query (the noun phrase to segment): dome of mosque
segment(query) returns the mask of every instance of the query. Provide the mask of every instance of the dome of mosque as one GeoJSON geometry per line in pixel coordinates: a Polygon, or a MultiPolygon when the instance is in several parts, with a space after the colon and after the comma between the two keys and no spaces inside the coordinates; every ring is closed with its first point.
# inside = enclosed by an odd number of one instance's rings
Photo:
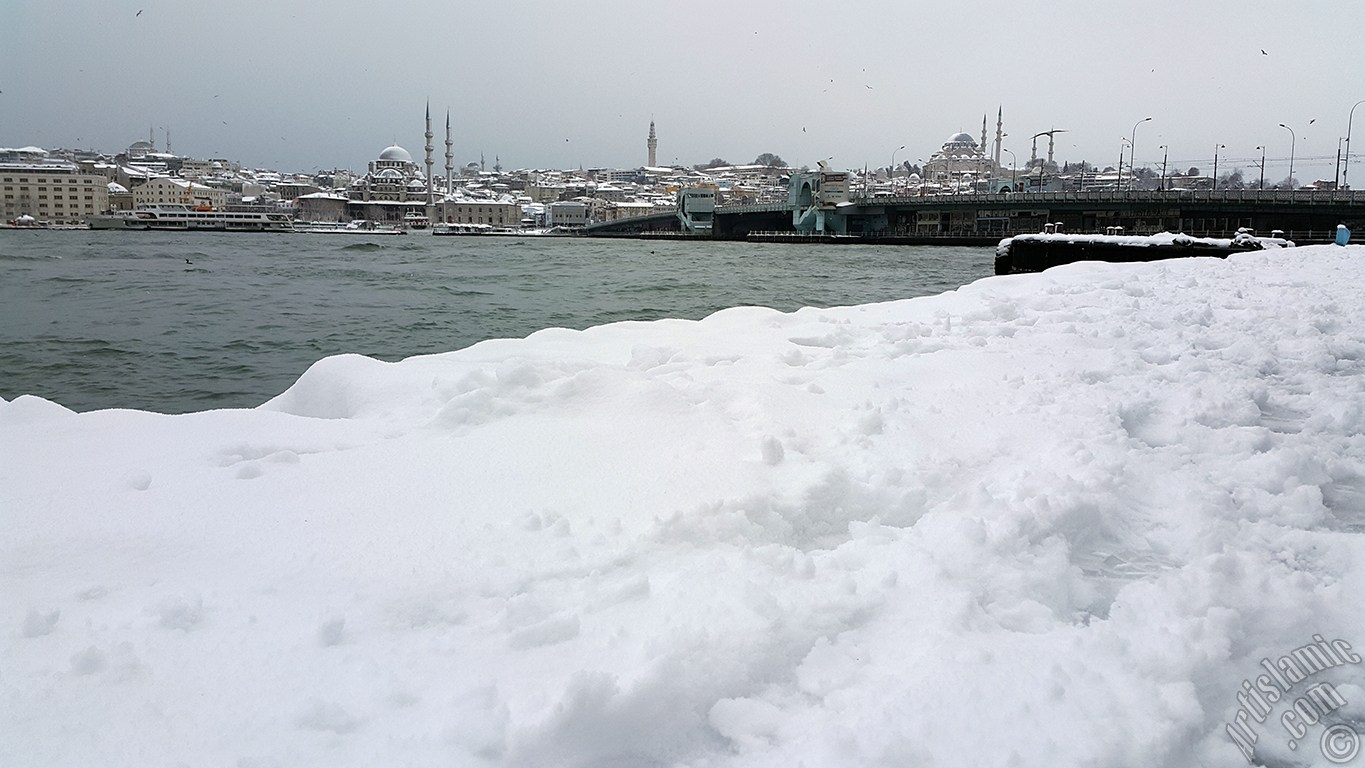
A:
{"type": "Polygon", "coordinates": [[[380,154],[378,159],[381,161],[387,161],[412,162],[411,154],[406,150],[399,146],[394,145],[384,149],[380,154]]]}
{"type": "Polygon", "coordinates": [[[963,132],[952,135],[948,140],[947,143],[967,143],[975,145],[976,141],[970,134],[963,132]]]}

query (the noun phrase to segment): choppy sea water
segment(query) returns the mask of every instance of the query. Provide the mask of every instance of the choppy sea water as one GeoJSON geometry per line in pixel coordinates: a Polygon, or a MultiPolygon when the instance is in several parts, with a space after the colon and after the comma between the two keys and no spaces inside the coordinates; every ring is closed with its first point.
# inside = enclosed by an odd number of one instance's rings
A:
{"type": "Polygon", "coordinates": [[[286,389],[316,359],[340,353],[357,353],[388,361],[459,349],[489,338],[522,337],[546,327],[583,328],[621,320],[698,319],[728,306],[757,305],[783,310],[868,303],[942,292],[991,274],[994,254],[990,248],[765,244],[553,238],[433,237],[422,232],[401,236],[0,230],[0,397],[35,394],[74,409],[132,408],[169,413],[258,405],[286,389]]]}

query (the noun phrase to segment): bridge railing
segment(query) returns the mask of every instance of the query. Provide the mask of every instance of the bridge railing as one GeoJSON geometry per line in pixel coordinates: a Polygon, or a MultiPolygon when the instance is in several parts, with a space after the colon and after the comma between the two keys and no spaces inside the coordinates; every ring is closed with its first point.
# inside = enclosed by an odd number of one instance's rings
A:
{"type": "Polygon", "coordinates": [[[788,211],[792,210],[792,206],[787,203],[767,203],[763,204],[750,204],[717,206],[716,211],[728,213],[759,213],[788,211]]]}
{"type": "Polygon", "coordinates": [[[1032,192],[1010,193],[958,193],[887,197],[858,197],[851,201],[861,206],[931,204],[938,205],[978,203],[1077,202],[1118,203],[1145,202],[1169,203],[1212,202],[1259,202],[1289,204],[1315,204],[1365,203],[1365,190],[1256,190],[1242,189],[1235,190],[1123,190],[1032,192]]]}
{"type": "MultiPolygon", "coordinates": [[[[1119,204],[1139,202],[1180,204],[1256,202],[1276,205],[1365,204],[1365,190],[1241,190],[1125,190],[989,193],[935,194],[920,196],[900,196],[856,197],[850,201],[861,208],[889,205],[910,206],[925,205],[929,207],[970,204],[998,204],[1027,205],[1031,203],[1108,203],[1119,204]]],[[[786,203],[755,204],[717,206],[716,212],[720,214],[739,214],[790,211],[793,207],[786,203]]]]}

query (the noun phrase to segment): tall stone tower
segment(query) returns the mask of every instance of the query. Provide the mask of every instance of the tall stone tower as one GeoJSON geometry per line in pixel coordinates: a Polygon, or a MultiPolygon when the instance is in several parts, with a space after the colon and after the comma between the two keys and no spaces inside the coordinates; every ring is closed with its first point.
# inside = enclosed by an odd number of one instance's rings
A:
{"type": "Polygon", "coordinates": [[[656,155],[657,145],[657,140],[654,121],[651,119],[647,143],[648,154],[647,167],[657,167],[657,159],[656,155]]]}
{"type": "Polygon", "coordinates": [[[434,200],[434,192],[432,171],[434,146],[432,142],[434,135],[432,131],[429,100],[426,105],[425,122],[425,160],[427,184],[427,199],[428,215],[430,215],[434,200]]]}

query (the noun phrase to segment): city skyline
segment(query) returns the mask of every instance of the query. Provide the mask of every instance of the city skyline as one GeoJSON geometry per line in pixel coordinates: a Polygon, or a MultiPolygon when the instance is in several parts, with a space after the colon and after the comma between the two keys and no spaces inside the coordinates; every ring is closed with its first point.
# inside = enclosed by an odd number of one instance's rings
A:
{"type": "MultiPolygon", "coordinates": [[[[352,1],[276,6],[254,0],[219,8],[151,0],[123,0],[91,7],[69,0],[47,3],[22,0],[8,14],[16,34],[0,55],[0,144],[117,151],[155,130],[159,147],[167,130],[179,155],[235,158],[248,165],[291,171],[362,166],[389,142],[420,152],[423,104],[452,112],[456,165],[497,156],[506,168],[638,167],[645,164],[647,126],[657,124],[659,164],[694,165],[718,156],[739,164],[771,151],[795,166],[885,167],[893,160],[921,164],[954,132],[978,135],[977,122],[1003,108],[1007,148],[1023,166],[1031,153],[1030,135],[1057,128],[1056,160],[1112,166],[1133,136],[1139,165],[1158,166],[1166,144],[1171,168],[1210,170],[1218,146],[1220,170],[1253,174],[1265,146],[1268,179],[1285,177],[1291,152],[1298,180],[1332,179],[1351,106],[1365,96],[1350,74],[1365,70],[1365,55],[1321,35],[1347,21],[1340,9],[1249,3],[1147,3],[1142,13],[1125,14],[1070,0],[1024,9],[971,0],[909,11],[888,2],[849,7],[761,2],[732,7],[704,1],[676,10],[605,2],[584,8],[451,8],[421,1],[376,8],[352,1]]],[[[1360,162],[1362,128],[1354,127],[1353,164],[1360,162]]]]}

